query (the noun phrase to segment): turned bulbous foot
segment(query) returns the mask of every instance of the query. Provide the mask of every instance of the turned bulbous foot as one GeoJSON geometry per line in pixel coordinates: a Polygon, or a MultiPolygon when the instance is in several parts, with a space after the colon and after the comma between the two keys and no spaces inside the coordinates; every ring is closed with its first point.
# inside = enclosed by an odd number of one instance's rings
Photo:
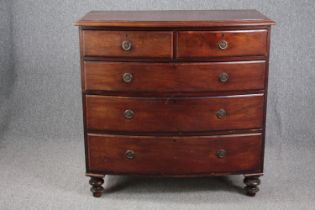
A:
{"type": "Polygon", "coordinates": [[[259,190],[258,185],[260,185],[260,181],[259,176],[245,176],[244,181],[245,185],[246,185],[244,189],[247,195],[250,196],[255,196],[256,194],[259,190]]]}
{"type": "Polygon", "coordinates": [[[94,197],[101,197],[102,193],[104,192],[104,188],[102,186],[103,182],[104,184],[104,179],[99,177],[91,177],[89,183],[92,186],[91,189],[90,189],[94,197]]]}

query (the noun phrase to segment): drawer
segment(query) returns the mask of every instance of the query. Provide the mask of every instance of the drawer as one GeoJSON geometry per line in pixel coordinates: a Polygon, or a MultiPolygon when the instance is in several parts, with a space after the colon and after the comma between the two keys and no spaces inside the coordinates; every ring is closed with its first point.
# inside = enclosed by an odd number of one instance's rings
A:
{"type": "Polygon", "coordinates": [[[89,134],[87,138],[88,154],[88,165],[89,171],[95,172],[122,173],[180,175],[222,173],[231,173],[247,171],[255,171],[260,170],[261,166],[262,144],[262,135],[259,133],[255,134],[246,134],[213,136],[172,137],[129,136],[105,135],[89,134]]]}
{"type": "Polygon", "coordinates": [[[141,58],[145,57],[160,58],[172,58],[172,47],[173,43],[172,32],[146,31],[112,31],[90,30],[83,30],[82,35],[82,50],[84,56],[94,56],[117,57],[130,57],[141,58]]]}
{"type": "Polygon", "coordinates": [[[237,56],[265,56],[267,53],[267,30],[239,30],[237,31],[186,31],[178,32],[177,52],[176,54],[178,58],[191,58],[198,57],[202,58],[213,57],[221,57],[228,56],[226,57],[237,56]]]}
{"type": "Polygon", "coordinates": [[[264,89],[265,77],[265,61],[230,62],[197,63],[180,63],[176,64],[162,63],[137,63],[85,61],[84,64],[85,90],[123,91],[144,92],[156,92],[160,91],[167,92],[195,92],[218,91],[251,90],[264,89]]]}
{"type": "Polygon", "coordinates": [[[222,130],[238,129],[261,128],[263,119],[264,94],[254,94],[252,95],[242,95],[215,97],[165,97],[161,98],[145,97],[133,97],[103,96],[89,95],[85,96],[86,114],[86,125],[89,130],[131,131],[148,132],[180,132],[199,131],[222,130]]]}

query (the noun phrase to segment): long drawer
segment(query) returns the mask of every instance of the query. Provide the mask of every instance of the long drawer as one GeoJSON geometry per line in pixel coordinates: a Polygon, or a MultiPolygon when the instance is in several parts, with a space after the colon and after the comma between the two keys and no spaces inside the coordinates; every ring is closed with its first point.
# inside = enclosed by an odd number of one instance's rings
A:
{"type": "Polygon", "coordinates": [[[246,134],[213,136],[172,137],[135,136],[103,135],[89,134],[87,138],[88,156],[88,165],[89,171],[111,173],[159,174],[182,175],[197,174],[228,173],[260,170],[261,166],[262,140],[262,136],[259,132],[254,134],[246,134]]]}
{"type": "Polygon", "coordinates": [[[146,132],[179,132],[202,131],[221,130],[240,129],[261,128],[263,120],[264,94],[253,94],[251,95],[241,95],[214,97],[164,97],[160,98],[146,97],[135,97],[105,96],[89,95],[85,96],[86,118],[86,125],[89,130],[131,131],[146,132]]]}
{"type": "Polygon", "coordinates": [[[85,90],[123,91],[142,92],[195,92],[218,91],[247,90],[253,90],[264,89],[265,79],[265,61],[259,61],[225,62],[199,63],[149,63],[127,62],[111,62],[89,61],[84,61],[85,90]]]}
{"type": "Polygon", "coordinates": [[[259,30],[242,30],[220,31],[186,31],[178,32],[177,50],[176,54],[178,58],[195,58],[220,57],[243,56],[265,56],[267,53],[267,30],[263,29],[259,30]]]}

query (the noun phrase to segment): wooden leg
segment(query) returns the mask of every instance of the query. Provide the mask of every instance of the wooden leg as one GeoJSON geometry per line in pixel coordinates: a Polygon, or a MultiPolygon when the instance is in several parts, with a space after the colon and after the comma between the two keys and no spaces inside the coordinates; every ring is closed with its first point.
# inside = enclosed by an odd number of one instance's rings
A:
{"type": "Polygon", "coordinates": [[[105,177],[91,177],[89,183],[92,186],[91,189],[90,189],[93,194],[94,197],[101,197],[102,193],[104,192],[104,188],[102,186],[103,182],[104,184],[104,180],[103,178],[105,177]]]}
{"type": "Polygon", "coordinates": [[[255,196],[256,194],[259,190],[258,185],[260,185],[260,181],[259,177],[261,176],[255,175],[253,176],[245,175],[244,181],[245,185],[246,185],[244,189],[247,195],[250,196],[255,196]]]}

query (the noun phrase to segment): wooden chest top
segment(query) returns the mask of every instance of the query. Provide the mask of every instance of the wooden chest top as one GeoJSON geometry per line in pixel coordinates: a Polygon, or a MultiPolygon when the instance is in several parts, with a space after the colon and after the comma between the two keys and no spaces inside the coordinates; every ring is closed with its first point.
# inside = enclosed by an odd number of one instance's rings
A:
{"type": "Polygon", "coordinates": [[[256,10],[197,10],[193,11],[187,10],[176,10],[156,11],[91,11],[76,23],[77,26],[108,26],[112,27],[116,26],[129,27],[198,27],[231,26],[249,26],[258,25],[262,26],[275,24],[274,22],[256,10]]]}

